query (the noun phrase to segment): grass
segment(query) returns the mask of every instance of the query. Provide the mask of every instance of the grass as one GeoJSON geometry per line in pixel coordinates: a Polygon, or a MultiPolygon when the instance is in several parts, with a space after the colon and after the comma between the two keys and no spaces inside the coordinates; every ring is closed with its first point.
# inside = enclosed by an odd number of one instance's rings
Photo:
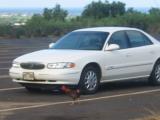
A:
{"type": "Polygon", "coordinates": [[[135,119],[136,120],[160,120],[160,115],[152,115],[154,116],[150,116],[145,118],[135,119]]]}
{"type": "Polygon", "coordinates": [[[147,111],[152,115],[142,118],[134,119],[137,120],[160,120],[160,114],[148,109],[145,110],[147,111]]]}

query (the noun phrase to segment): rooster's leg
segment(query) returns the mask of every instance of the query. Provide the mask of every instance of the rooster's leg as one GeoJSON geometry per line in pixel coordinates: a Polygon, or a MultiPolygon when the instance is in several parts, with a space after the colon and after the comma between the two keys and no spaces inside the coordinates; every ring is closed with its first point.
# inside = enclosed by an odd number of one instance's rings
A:
{"type": "Polygon", "coordinates": [[[76,104],[80,104],[79,98],[78,98],[74,100],[73,103],[76,104]]]}
{"type": "Polygon", "coordinates": [[[75,105],[75,100],[73,100],[71,104],[71,105],[75,105]]]}
{"type": "Polygon", "coordinates": [[[81,99],[77,98],[77,103],[80,104],[80,100],[81,99]]]}

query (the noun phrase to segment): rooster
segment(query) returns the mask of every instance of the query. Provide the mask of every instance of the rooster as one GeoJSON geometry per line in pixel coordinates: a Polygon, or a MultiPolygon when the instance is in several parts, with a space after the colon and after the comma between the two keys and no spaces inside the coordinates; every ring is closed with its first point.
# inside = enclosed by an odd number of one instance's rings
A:
{"type": "Polygon", "coordinates": [[[61,90],[66,94],[70,96],[73,100],[72,105],[75,105],[73,104],[79,103],[80,94],[80,90],[78,89],[75,90],[71,89],[68,87],[64,85],[61,87],[61,90]]]}

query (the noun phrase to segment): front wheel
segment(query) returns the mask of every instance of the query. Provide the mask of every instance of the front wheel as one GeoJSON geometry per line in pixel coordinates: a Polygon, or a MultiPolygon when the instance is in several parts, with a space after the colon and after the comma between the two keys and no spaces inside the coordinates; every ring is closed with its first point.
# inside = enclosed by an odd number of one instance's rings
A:
{"type": "Polygon", "coordinates": [[[151,74],[151,75],[149,79],[149,83],[152,85],[160,85],[160,61],[158,61],[155,65],[151,74]]]}
{"type": "Polygon", "coordinates": [[[98,90],[100,79],[98,72],[94,67],[90,66],[85,68],[84,69],[82,72],[79,84],[79,86],[81,90],[84,94],[93,94],[98,90]]]}

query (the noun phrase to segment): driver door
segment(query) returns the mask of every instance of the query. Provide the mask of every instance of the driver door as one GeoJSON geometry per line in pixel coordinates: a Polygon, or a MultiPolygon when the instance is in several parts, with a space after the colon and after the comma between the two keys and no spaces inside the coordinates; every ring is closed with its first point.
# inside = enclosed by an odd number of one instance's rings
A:
{"type": "Polygon", "coordinates": [[[130,77],[130,75],[128,73],[127,65],[129,61],[128,60],[129,55],[128,53],[128,49],[126,49],[130,47],[129,45],[129,41],[127,37],[125,32],[123,31],[119,31],[114,33],[113,33],[108,42],[108,45],[113,44],[115,44],[119,45],[120,49],[118,50],[110,51],[106,51],[105,56],[105,75],[103,79],[104,81],[117,80],[130,77]]]}

